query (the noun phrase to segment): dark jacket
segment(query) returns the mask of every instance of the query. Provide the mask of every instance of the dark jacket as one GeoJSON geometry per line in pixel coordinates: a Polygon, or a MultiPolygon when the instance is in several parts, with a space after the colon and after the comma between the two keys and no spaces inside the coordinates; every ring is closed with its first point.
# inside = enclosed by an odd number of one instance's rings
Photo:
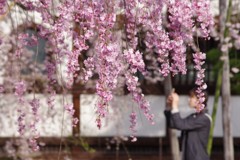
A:
{"type": "Polygon", "coordinates": [[[209,134],[211,123],[211,119],[209,115],[204,111],[200,113],[198,113],[192,114],[185,118],[181,118],[179,112],[175,113],[171,113],[171,111],[166,111],[164,112],[167,119],[167,124],[170,128],[174,128],[182,131],[181,141],[182,155],[182,160],[209,160],[209,157],[207,153],[207,146],[209,134]]]}

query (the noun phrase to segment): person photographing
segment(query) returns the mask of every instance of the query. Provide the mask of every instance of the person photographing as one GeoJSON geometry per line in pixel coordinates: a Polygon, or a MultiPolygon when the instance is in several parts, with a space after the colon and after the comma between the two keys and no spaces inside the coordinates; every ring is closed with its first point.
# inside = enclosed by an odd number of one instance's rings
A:
{"type": "Polygon", "coordinates": [[[181,142],[182,160],[210,160],[209,156],[207,152],[207,146],[208,140],[211,124],[211,118],[207,113],[207,109],[206,109],[208,97],[207,98],[207,93],[204,93],[205,97],[205,101],[204,102],[205,108],[199,112],[197,112],[197,111],[200,106],[195,90],[196,89],[194,89],[190,91],[189,98],[189,107],[192,108],[197,109],[195,113],[191,114],[185,118],[181,118],[179,111],[179,95],[173,91],[167,98],[167,108],[164,112],[167,120],[167,123],[168,127],[180,130],[182,131],[181,136],[181,142]]]}

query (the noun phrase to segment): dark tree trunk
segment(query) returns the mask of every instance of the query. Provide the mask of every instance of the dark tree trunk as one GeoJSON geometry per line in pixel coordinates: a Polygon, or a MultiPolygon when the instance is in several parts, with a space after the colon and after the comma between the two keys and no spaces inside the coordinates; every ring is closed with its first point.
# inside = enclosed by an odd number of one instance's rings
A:
{"type": "MultiPolygon", "coordinates": [[[[176,134],[176,130],[175,129],[171,129],[167,127],[167,132],[170,142],[171,150],[172,160],[180,160],[179,145],[178,138],[176,134]]],[[[169,74],[166,78],[165,76],[164,85],[164,92],[166,97],[171,93],[172,89],[172,84],[171,77],[169,74]]]]}
{"type": "MultiPolygon", "coordinates": [[[[222,86],[222,113],[223,129],[224,147],[224,154],[225,160],[234,160],[234,153],[233,142],[232,131],[231,122],[230,103],[230,99],[231,95],[230,90],[230,85],[229,64],[229,60],[227,57],[224,61],[223,67],[222,86]]],[[[228,57],[228,53],[225,53],[222,55],[228,57]]]]}
{"type": "MultiPolygon", "coordinates": [[[[229,52],[227,51],[222,53],[223,66],[222,87],[222,118],[223,132],[224,152],[224,159],[227,160],[234,160],[234,151],[233,143],[232,130],[231,123],[230,102],[231,93],[230,88],[230,79],[229,58],[229,52]]],[[[229,0],[229,6],[227,2],[227,0],[221,0],[219,1],[220,11],[220,41],[222,46],[224,43],[224,39],[228,34],[228,30],[225,25],[227,24],[225,23],[230,21],[231,11],[231,0],[229,0]]]]}

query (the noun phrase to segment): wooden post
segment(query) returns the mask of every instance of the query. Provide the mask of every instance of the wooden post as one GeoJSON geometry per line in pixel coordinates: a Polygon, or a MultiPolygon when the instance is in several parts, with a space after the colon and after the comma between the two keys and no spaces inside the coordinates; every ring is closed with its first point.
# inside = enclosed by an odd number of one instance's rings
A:
{"type": "Polygon", "coordinates": [[[73,92],[72,98],[74,109],[75,109],[74,118],[78,118],[79,120],[76,126],[77,127],[73,127],[73,136],[79,136],[80,134],[80,117],[81,119],[80,114],[80,94],[79,94],[75,92],[75,93],[73,92]]]}
{"type": "MultiPolygon", "coordinates": [[[[75,127],[72,128],[73,134],[73,136],[80,136],[80,117],[81,119],[80,114],[80,98],[81,92],[82,92],[84,87],[83,87],[81,83],[77,83],[76,81],[76,77],[74,77],[74,81],[72,89],[72,98],[73,106],[75,111],[74,116],[74,118],[78,118],[79,121],[78,122],[75,127]]],[[[78,58],[79,64],[81,69],[83,67],[83,63],[84,59],[81,53],[78,58]]],[[[81,31],[78,25],[75,22],[74,27],[74,31],[78,34],[80,35],[81,33],[81,31]]],[[[74,52],[77,48],[74,47],[74,43],[73,45],[73,50],[74,52]]]]}
{"type": "Polygon", "coordinates": [[[160,136],[159,141],[159,160],[162,160],[163,159],[163,155],[162,152],[163,154],[163,150],[162,146],[163,148],[162,139],[160,136]]]}

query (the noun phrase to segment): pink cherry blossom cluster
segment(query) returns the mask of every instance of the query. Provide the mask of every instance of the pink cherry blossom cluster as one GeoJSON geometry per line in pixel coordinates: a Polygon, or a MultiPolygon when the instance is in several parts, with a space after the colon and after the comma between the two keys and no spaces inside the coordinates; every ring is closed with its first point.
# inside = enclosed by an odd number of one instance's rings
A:
{"type": "Polygon", "coordinates": [[[136,10],[135,7],[137,5],[137,1],[135,0],[124,0],[123,3],[124,3],[123,5],[125,12],[125,28],[126,36],[128,44],[126,45],[128,45],[134,49],[136,48],[138,41],[138,39],[136,35],[137,33],[137,26],[136,21],[138,13],[137,15],[137,13],[141,11],[136,10]]]}
{"type": "Polygon", "coordinates": [[[94,59],[93,57],[89,57],[85,60],[84,61],[85,68],[83,68],[83,76],[80,78],[83,79],[84,82],[86,82],[92,77],[94,73],[93,74],[95,67],[94,63],[94,59]]]}
{"type": "Polygon", "coordinates": [[[137,91],[139,92],[134,92],[133,95],[133,99],[136,101],[139,106],[141,110],[143,110],[145,117],[147,118],[151,125],[154,125],[155,124],[154,119],[154,114],[151,114],[150,111],[150,105],[149,103],[145,98],[144,94],[141,93],[141,91],[137,91]]]}
{"type": "Polygon", "coordinates": [[[99,115],[96,119],[96,123],[98,128],[101,129],[102,125],[102,121],[99,115]]]}
{"type": "Polygon", "coordinates": [[[51,61],[52,60],[47,59],[45,62],[46,69],[47,71],[48,80],[47,93],[50,95],[47,98],[47,103],[49,108],[52,109],[53,109],[54,105],[55,97],[54,99],[55,94],[56,94],[54,90],[53,85],[56,84],[56,75],[55,77],[56,71],[56,64],[51,61]]]}
{"type": "MultiPolygon", "coordinates": [[[[36,140],[39,136],[39,134],[36,128],[36,125],[39,121],[38,108],[39,110],[39,99],[34,98],[34,99],[29,102],[32,112],[32,120],[29,125],[29,123],[26,119],[27,115],[26,114],[26,110],[22,108],[22,104],[26,106],[26,101],[24,97],[25,94],[27,90],[27,83],[22,80],[18,81],[20,82],[15,83],[15,94],[18,98],[18,100],[21,106],[17,111],[18,111],[19,116],[17,121],[18,125],[18,131],[22,137],[24,135],[28,128],[32,134],[28,140],[29,140],[29,145],[35,151],[39,149],[39,147],[36,140]]],[[[20,75],[23,68],[21,65],[22,65],[20,61],[25,59],[24,58],[26,53],[25,54],[26,47],[30,47],[38,45],[38,40],[36,36],[32,34],[33,35],[30,35],[26,33],[20,33],[17,35],[16,44],[15,57],[20,66],[17,73],[19,77],[17,78],[21,79],[21,75],[20,75]]],[[[25,1],[22,1],[23,5],[28,9],[30,10],[34,10],[34,8],[33,3],[29,1],[29,2],[25,3],[25,1]]]]}
{"type": "MultiPolygon", "coordinates": [[[[197,32],[197,36],[198,36],[210,39],[210,29],[213,27],[214,23],[213,17],[211,13],[210,12],[210,1],[202,0],[196,0],[192,1],[193,10],[196,18],[196,20],[199,24],[196,25],[197,28],[200,32],[200,36],[197,32]]],[[[208,84],[204,83],[204,79],[205,75],[204,74],[205,70],[201,67],[203,65],[206,58],[206,54],[201,52],[196,52],[198,53],[193,54],[193,58],[195,65],[195,69],[198,71],[195,83],[198,85],[197,91],[197,94],[199,101],[201,107],[196,110],[201,111],[205,106],[204,104],[205,98],[203,90],[207,89],[207,85],[208,84]]]]}
{"type": "MultiPolygon", "coordinates": [[[[18,120],[18,130],[21,136],[22,135],[23,136],[27,128],[28,127],[30,127],[29,128],[33,135],[33,136],[34,137],[29,139],[30,144],[28,145],[32,146],[33,151],[34,150],[38,150],[39,148],[35,139],[39,138],[39,134],[36,128],[36,124],[39,120],[38,110],[39,106],[39,99],[34,99],[28,103],[30,104],[32,110],[33,118],[29,126],[28,125],[27,121],[25,119],[27,115],[26,114],[24,109],[19,108],[18,111],[19,115],[18,120]]],[[[36,37],[34,35],[30,36],[30,35],[24,33],[20,33],[17,38],[18,38],[16,43],[17,45],[17,49],[15,53],[17,59],[21,59],[23,56],[25,47],[33,46],[37,45],[38,42],[36,37]]],[[[27,90],[27,84],[22,79],[22,81],[15,83],[15,94],[18,98],[18,100],[20,104],[21,105],[25,104],[26,100],[25,100],[24,96],[27,90]]],[[[19,70],[20,72],[21,70],[21,66],[19,70]]],[[[20,74],[19,71],[18,74],[20,74]]]]}
{"type": "Polygon", "coordinates": [[[53,88],[52,86],[48,85],[47,87],[47,91],[49,95],[47,98],[47,104],[50,109],[53,109],[54,107],[55,97],[56,93],[53,88]]]}
{"type": "MultiPolygon", "coordinates": [[[[47,89],[47,93],[49,94],[47,98],[47,103],[50,109],[53,109],[54,107],[55,98],[56,92],[53,86],[58,83],[57,82],[57,65],[61,64],[62,62],[62,58],[66,55],[63,53],[69,53],[67,49],[66,51],[67,46],[64,43],[64,38],[65,28],[67,32],[68,30],[68,35],[70,34],[69,32],[71,29],[63,26],[65,21],[70,25],[68,17],[67,18],[65,17],[72,13],[65,10],[61,11],[61,7],[65,4],[62,4],[62,6],[59,6],[59,10],[57,9],[58,5],[51,0],[41,0],[38,4],[36,10],[41,13],[42,20],[42,24],[46,24],[52,26],[48,28],[47,28],[43,26],[38,26],[40,30],[39,35],[47,39],[48,40],[48,44],[46,50],[48,54],[48,56],[46,60],[45,59],[45,64],[47,72],[48,80],[47,89]],[[58,16],[62,15],[67,14],[67,15],[61,18],[62,17],[56,19],[55,21],[53,17],[57,15],[56,11],[60,12],[58,16]],[[50,9],[52,12],[51,14],[49,11],[50,9]]],[[[65,8],[66,7],[68,7],[70,2],[65,2],[66,4],[65,8]]],[[[70,79],[72,84],[72,76],[68,76],[68,79],[70,79]]],[[[68,81],[66,86],[70,86],[67,84],[71,84],[68,81]]]]}
{"type": "MultiPolygon", "coordinates": [[[[77,77],[77,72],[81,71],[80,70],[79,62],[78,58],[84,50],[85,51],[89,49],[89,47],[86,43],[86,41],[90,39],[94,36],[95,24],[96,19],[95,18],[96,14],[98,14],[98,10],[96,9],[97,5],[97,3],[96,2],[88,1],[75,1],[74,4],[75,9],[73,16],[74,21],[76,22],[75,26],[75,30],[73,32],[73,50],[69,56],[68,67],[68,76],[73,75],[73,77],[77,77]],[[77,11],[82,11],[80,12],[77,11]]],[[[84,61],[85,68],[82,69],[83,75],[79,78],[85,81],[88,81],[90,77],[91,78],[93,74],[94,66],[95,65],[92,57],[89,57],[88,59],[84,61]]],[[[73,81],[73,79],[69,81],[73,81]]]]}
{"type": "MultiPolygon", "coordinates": [[[[32,134],[29,139],[29,146],[35,151],[39,149],[39,147],[37,143],[37,140],[39,136],[39,134],[37,130],[36,125],[39,121],[39,117],[38,113],[39,105],[40,107],[39,99],[33,98],[29,103],[31,107],[32,113],[32,120],[29,125],[25,119],[26,118],[26,114],[24,110],[22,109],[18,109],[19,116],[18,119],[18,130],[21,136],[22,135],[23,136],[27,128],[28,126],[32,134]]],[[[24,33],[20,33],[18,36],[17,46],[18,46],[16,53],[17,58],[20,59],[23,55],[22,56],[24,48],[25,47],[34,46],[38,43],[37,39],[34,35],[30,36],[29,35],[24,33]]],[[[26,84],[24,81],[20,81],[15,84],[15,94],[18,98],[19,103],[22,105],[25,103],[24,97],[23,97],[27,89],[26,84]]]]}
{"type": "Polygon", "coordinates": [[[29,36],[27,34],[21,33],[17,35],[16,47],[15,54],[16,58],[20,59],[22,56],[24,48],[25,47],[27,46],[29,41],[28,40],[29,36]]]}
{"type": "Polygon", "coordinates": [[[32,46],[36,46],[38,42],[37,37],[32,34],[31,37],[29,34],[25,33],[20,33],[18,36],[19,43],[24,46],[30,46],[28,47],[32,46]]]}
{"type": "Polygon", "coordinates": [[[126,43],[126,48],[123,53],[124,53],[124,58],[127,62],[129,66],[127,71],[125,72],[125,76],[127,88],[130,92],[132,95],[133,99],[139,106],[141,110],[143,110],[144,114],[149,121],[153,124],[153,116],[150,112],[150,107],[148,103],[145,99],[139,86],[138,78],[135,74],[139,71],[145,74],[145,62],[144,64],[142,53],[137,50],[138,39],[137,34],[138,30],[138,26],[142,25],[144,21],[144,20],[148,19],[146,17],[142,16],[141,12],[143,11],[141,7],[141,2],[134,0],[125,0],[123,4],[123,7],[125,11],[125,24],[126,43]]]}
{"type": "Polygon", "coordinates": [[[18,116],[17,122],[18,126],[18,131],[21,136],[23,136],[26,130],[26,126],[25,121],[26,114],[23,110],[19,109],[17,111],[19,115],[18,116]]]}
{"type": "MultiPolygon", "coordinates": [[[[79,71],[80,67],[79,69],[78,57],[80,53],[75,51],[71,51],[70,46],[71,48],[71,45],[65,42],[67,40],[73,36],[74,34],[72,21],[74,20],[73,13],[75,12],[75,8],[74,1],[68,0],[64,0],[58,7],[59,12],[59,16],[55,24],[54,23],[54,28],[53,30],[56,43],[60,46],[58,47],[59,51],[57,54],[57,57],[60,63],[62,62],[64,57],[68,58],[67,59],[67,76],[66,87],[69,88],[73,85],[75,72],[79,71]]],[[[76,41],[74,35],[73,38],[74,42],[76,41]]]]}
{"type": "Polygon", "coordinates": [[[31,137],[29,140],[29,144],[31,147],[33,151],[35,151],[39,150],[39,146],[37,142],[37,140],[39,137],[39,133],[36,127],[36,124],[39,122],[40,116],[38,113],[38,112],[40,105],[40,99],[34,98],[29,102],[29,103],[31,107],[32,111],[32,113],[33,117],[31,122],[30,125],[30,131],[32,132],[31,137]]]}
{"type": "Polygon", "coordinates": [[[136,112],[133,111],[130,115],[130,120],[131,126],[130,124],[130,129],[132,133],[131,138],[133,139],[130,141],[134,142],[137,141],[136,135],[137,129],[136,130],[137,121],[137,117],[136,112]]]}
{"type": "MultiPolygon", "coordinates": [[[[193,43],[193,39],[195,28],[200,28],[200,35],[197,33],[198,36],[201,36],[206,38],[209,37],[210,28],[213,26],[213,18],[210,12],[210,8],[209,1],[195,0],[197,1],[182,1],[184,0],[173,1],[169,0],[157,4],[145,2],[145,5],[151,8],[155,8],[149,14],[144,13],[145,19],[144,24],[149,30],[146,37],[146,44],[148,48],[155,48],[154,52],[158,53],[159,57],[158,59],[161,65],[161,69],[160,72],[163,76],[167,76],[171,70],[174,75],[180,72],[180,73],[185,74],[186,72],[186,49],[187,45],[191,45],[193,43]],[[165,30],[161,28],[162,24],[162,19],[161,15],[162,7],[162,3],[165,3],[167,6],[169,15],[168,18],[169,22],[167,35],[165,34],[165,30]],[[169,64],[169,52],[171,59],[171,64],[169,64]],[[153,14],[155,15],[149,17],[145,16],[146,15],[150,15],[153,14]],[[164,37],[158,41],[157,37],[164,37]],[[154,14],[156,10],[158,14],[154,14]],[[151,35],[151,31],[153,31],[152,37],[151,35]]],[[[201,73],[202,71],[198,70],[199,74],[196,78],[196,84],[199,84],[200,78],[205,73],[201,73]]],[[[203,88],[199,88],[198,93],[201,98],[203,88]]],[[[199,68],[202,64],[196,62],[196,67],[194,68],[199,68]]]]}
{"type": "Polygon", "coordinates": [[[74,117],[75,110],[73,106],[73,104],[66,104],[64,107],[67,112],[70,116],[72,120],[72,126],[75,127],[76,127],[77,124],[79,120],[77,119],[79,118],[74,117]]]}
{"type": "Polygon", "coordinates": [[[193,14],[194,10],[190,1],[176,0],[174,3],[170,1],[169,6],[169,12],[170,30],[170,35],[173,39],[176,37],[181,37],[184,41],[189,42],[191,42],[193,38],[193,25],[194,27],[193,14]]]}
{"type": "Polygon", "coordinates": [[[101,3],[96,4],[95,8],[95,14],[100,15],[95,17],[96,28],[98,32],[98,35],[95,48],[96,53],[95,58],[96,62],[95,63],[96,68],[99,78],[96,85],[96,91],[99,97],[97,104],[97,121],[98,127],[100,127],[101,118],[105,117],[108,112],[109,103],[112,99],[113,95],[113,89],[115,89],[117,85],[119,75],[122,69],[120,52],[119,51],[117,41],[115,35],[111,33],[113,29],[114,25],[116,21],[116,14],[112,11],[114,6],[112,1],[104,1],[101,5],[101,3]],[[107,7],[109,8],[104,8],[107,7]]]}
{"type": "Polygon", "coordinates": [[[33,116],[34,118],[33,119],[34,123],[38,122],[39,121],[39,117],[38,112],[40,105],[40,101],[39,103],[40,99],[34,98],[29,102],[29,103],[31,107],[33,116]]]}
{"type": "MultiPolygon", "coordinates": [[[[97,7],[98,9],[98,3],[93,1],[76,1],[75,4],[75,9],[74,20],[76,23],[75,27],[76,27],[74,32],[73,33],[73,50],[74,54],[80,56],[83,50],[84,51],[85,51],[89,49],[89,47],[86,43],[87,39],[91,41],[91,38],[96,38],[96,33],[95,35],[96,27],[95,22],[97,22],[96,16],[97,18],[99,11],[98,13],[97,7]],[[82,11],[80,12],[77,11],[82,11]]],[[[75,72],[72,73],[76,78],[77,74],[76,72],[77,70],[80,76],[79,79],[84,81],[85,82],[86,82],[93,76],[95,67],[95,57],[92,57],[92,55],[85,59],[84,62],[84,67],[80,70],[79,61],[76,61],[75,66],[75,72]]],[[[71,74],[71,72],[68,73],[71,74]]]]}
{"type": "Polygon", "coordinates": [[[160,67],[159,71],[163,76],[167,76],[170,72],[169,60],[170,40],[168,34],[163,28],[162,19],[162,15],[160,14],[162,11],[163,4],[162,2],[154,1],[154,3],[146,0],[143,3],[145,7],[147,7],[151,6],[152,10],[153,11],[149,11],[147,8],[143,9],[148,12],[141,15],[139,19],[141,19],[140,21],[143,25],[143,26],[146,30],[146,34],[145,43],[147,47],[148,48],[154,50],[154,52],[158,54],[157,60],[161,65],[161,69],[160,67]]]}
{"type": "Polygon", "coordinates": [[[3,85],[0,85],[0,94],[4,92],[5,90],[3,85]]]}
{"type": "Polygon", "coordinates": [[[126,84],[128,89],[131,93],[134,101],[137,103],[141,110],[143,110],[145,117],[149,120],[151,124],[154,124],[154,119],[153,121],[154,115],[150,113],[150,107],[149,103],[145,98],[143,93],[142,95],[141,89],[139,87],[138,78],[131,73],[129,72],[128,71],[125,75],[126,79],[126,84]]]}
{"type": "Polygon", "coordinates": [[[23,81],[18,81],[20,82],[16,82],[15,85],[15,94],[18,98],[18,102],[21,104],[23,104],[25,102],[24,97],[23,97],[27,89],[26,83],[23,81]]]}
{"type": "Polygon", "coordinates": [[[132,49],[130,49],[124,51],[124,56],[130,66],[128,71],[125,74],[127,88],[130,92],[132,95],[133,99],[139,106],[142,111],[143,109],[144,114],[146,117],[151,123],[152,124],[154,124],[153,119],[154,115],[150,113],[150,107],[149,103],[145,100],[144,95],[143,95],[141,90],[139,87],[138,77],[134,76],[137,72],[137,70],[144,72],[145,68],[145,65],[142,58],[142,53],[141,55],[139,51],[136,51],[134,54],[132,49]]]}
{"type": "Polygon", "coordinates": [[[56,92],[53,86],[57,83],[56,76],[57,78],[57,66],[60,62],[61,58],[59,58],[58,53],[62,50],[57,47],[58,45],[56,37],[57,37],[54,32],[54,22],[53,18],[55,13],[56,8],[55,8],[52,0],[42,0],[40,1],[35,1],[35,10],[40,13],[42,19],[42,23],[43,25],[39,25],[38,27],[40,31],[38,32],[38,36],[44,38],[46,38],[48,41],[45,49],[48,54],[47,58],[45,60],[45,69],[46,67],[48,81],[47,82],[47,88],[46,90],[48,95],[47,98],[47,103],[49,108],[53,110],[54,106],[56,92]],[[44,25],[49,25],[52,27],[47,28],[43,26],[44,25]],[[52,14],[48,11],[51,9],[54,9],[52,14]]]}
{"type": "Polygon", "coordinates": [[[198,23],[199,21],[199,26],[197,26],[199,29],[201,33],[199,36],[206,38],[209,38],[210,30],[211,27],[213,26],[214,22],[212,14],[210,12],[210,1],[208,0],[194,0],[192,1],[193,11],[195,12],[195,16],[198,23]]]}
{"type": "Polygon", "coordinates": [[[7,0],[0,0],[0,15],[4,14],[6,11],[7,0]]]}
{"type": "Polygon", "coordinates": [[[47,70],[47,74],[49,81],[50,84],[54,84],[56,81],[55,72],[56,74],[56,67],[55,63],[48,59],[45,61],[45,63],[47,70]]]}
{"type": "Polygon", "coordinates": [[[196,91],[197,92],[197,96],[199,101],[200,108],[197,108],[197,111],[201,111],[205,107],[204,103],[205,99],[204,93],[202,91],[206,89],[207,88],[207,84],[203,82],[205,81],[204,80],[205,74],[204,75],[205,69],[202,68],[202,65],[206,62],[204,61],[206,58],[206,54],[201,52],[196,52],[198,53],[193,54],[193,60],[195,64],[195,68],[197,71],[197,73],[196,82],[195,82],[198,87],[196,91]]]}
{"type": "Polygon", "coordinates": [[[174,2],[170,1],[169,6],[169,19],[170,23],[169,30],[170,28],[169,35],[172,40],[171,41],[171,55],[172,59],[171,68],[173,75],[177,74],[179,72],[183,74],[186,74],[186,47],[185,42],[189,43],[190,42],[192,41],[192,30],[193,26],[192,13],[191,3],[188,1],[184,1],[180,0],[174,2]]]}
{"type": "Polygon", "coordinates": [[[138,71],[136,70],[143,72],[145,71],[145,64],[143,60],[142,53],[141,53],[137,50],[134,54],[134,50],[131,48],[128,50],[124,50],[124,57],[126,60],[131,66],[130,68],[132,73],[136,73],[138,71]]]}

